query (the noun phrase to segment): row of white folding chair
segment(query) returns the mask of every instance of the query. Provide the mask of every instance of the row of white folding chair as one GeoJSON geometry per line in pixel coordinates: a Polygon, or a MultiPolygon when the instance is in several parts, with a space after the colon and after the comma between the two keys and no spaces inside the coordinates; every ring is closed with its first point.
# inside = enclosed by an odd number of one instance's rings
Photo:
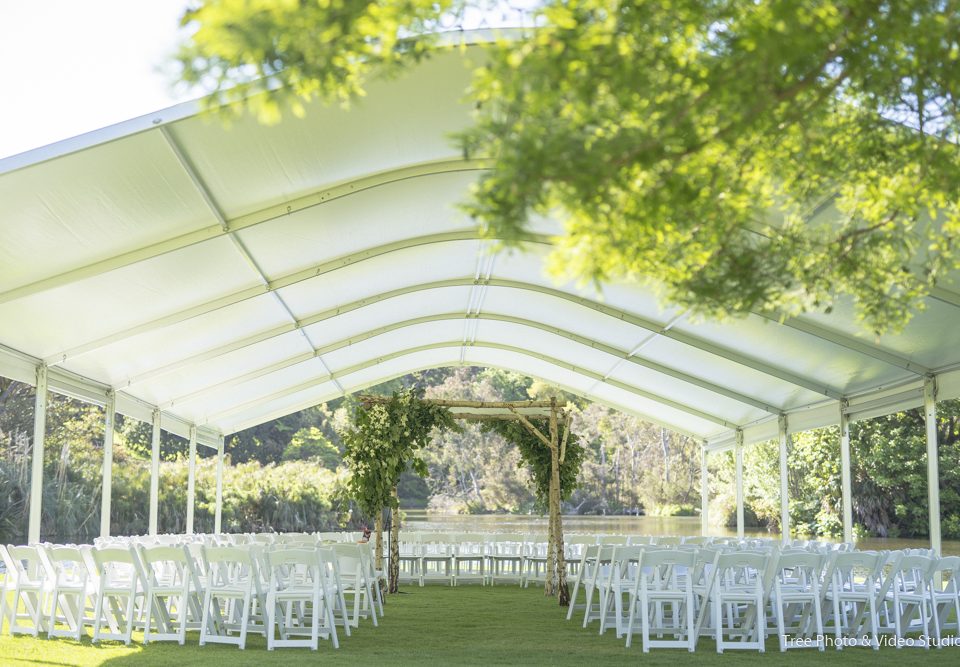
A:
{"type": "MultiPolygon", "coordinates": [[[[134,625],[144,628],[144,642],[171,639],[184,643],[186,629],[201,629],[201,642],[209,640],[206,635],[221,624],[218,610],[212,623],[209,616],[210,603],[204,592],[227,586],[219,597],[230,598],[229,591],[236,588],[237,581],[222,579],[226,571],[210,563],[207,555],[218,547],[191,549],[192,545],[173,547],[158,545],[138,548],[116,546],[81,550],[74,547],[12,547],[0,550],[10,572],[3,585],[13,593],[13,604],[9,613],[11,632],[36,635],[45,629],[53,636],[63,633],[78,639],[86,623],[94,626],[94,640],[115,639],[130,643],[134,625]],[[66,622],[69,630],[58,629],[57,622],[66,622]],[[110,632],[102,629],[105,622],[110,632]]],[[[371,579],[367,545],[338,545],[339,559],[332,551],[330,559],[335,576],[338,560],[347,562],[351,568],[342,585],[337,577],[335,588],[340,598],[347,634],[351,623],[356,628],[359,615],[372,616],[376,625],[374,603],[382,605],[371,579]],[[347,621],[343,591],[353,594],[356,600],[353,618],[347,621]],[[358,615],[357,607],[362,599],[364,607],[358,615]]],[[[255,564],[247,569],[247,582],[263,582],[256,563],[265,562],[264,572],[269,571],[269,552],[258,552],[255,546],[244,550],[248,555],[232,570],[242,574],[243,563],[249,561],[255,564]]],[[[7,615],[7,598],[4,594],[0,630],[7,615]]],[[[263,596],[255,597],[263,609],[263,596]]]]}

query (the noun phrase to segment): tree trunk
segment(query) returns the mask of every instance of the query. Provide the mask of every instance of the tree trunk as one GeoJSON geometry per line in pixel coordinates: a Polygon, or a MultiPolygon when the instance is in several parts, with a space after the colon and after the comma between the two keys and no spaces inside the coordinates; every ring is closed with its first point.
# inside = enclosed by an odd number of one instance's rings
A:
{"type": "MultiPolygon", "coordinates": [[[[383,508],[377,513],[375,521],[375,569],[379,572],[383,572],[383,508]]],[[[386,593],[386,583],[381,577],[377,583],[380,588],[382,593],[386,593]]]]}
{"type": "Polygon", "coordinates": [[[665,428],[660,428],[661,443],[664,459],[664,482],[666,485],[670,480],[669,448],[668,441],[665,428]]]}
{"type": "Polygon", "coordinates": [[[562,521],[560,513],[560,500],[561,496],[559,466],[559,434],[556,405],[554,401],[552,407],[550,421],[550,431],[551,475],[549,489],[550,522],[553,534],[552,548],[549,552],[548,563],[548,581],[552,582],[552,588],[557,593],[559,605],[564,607],[569,606],[569,592],[566,581],[566,570],[563,549],[562,521]]]}
{"type": "Polygon", "coordinates": [[[392,510],[391,516],[392,520],[391,527],[389,561],[389,585],[388,590],[391,594],[399,592],[398,584],[399,580],[399,543],[400,517],[398,497],[398,488],[395,486],[393,490],[393,497],[396,505],[392,510]]]}

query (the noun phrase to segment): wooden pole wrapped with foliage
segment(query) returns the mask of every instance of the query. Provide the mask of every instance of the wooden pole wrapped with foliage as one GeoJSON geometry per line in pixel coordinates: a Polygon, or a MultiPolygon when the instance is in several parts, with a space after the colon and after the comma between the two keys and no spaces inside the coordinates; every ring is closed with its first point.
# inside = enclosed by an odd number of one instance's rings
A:
{"type": "MultiPolygon", "coordinates": [[[[396,392],[387,400],[370,404],[360,403],[354,412],[352,424],[340,434],[346,449],[344,458],[352,473],[348,483],[349,491],[364,513],[375,517],[386,507],[392,508],[394,517],[391,536],[388,591],[398,591],[399,505],[396,489],[401,474],[409,467],[423,477],[427,474],[426,464],[417,454],[428,443],[434,427],[460,430],[447,409],[423,399],[423,390],[417,387],[396,392]]],[[[382,529],[377,536],[377,552],[382,554],[382,529]]]]}
{"type": "Polygon", "coordinates": [[[545,594],[550,595],[556,593],[561,606],[569,605],[569,592],[566,582],[566,568],[563,553],[562,520],[560,513],[560,500],[568,498],[576,486],[578,473],[584,456],[584,451],[576,435],[570,433],[570,419],[564,421],[562,435],[557,417],[557,409],[554,402],[550,417],[514,413],[516,418],[482,422],[484,430],[497,433],[516,445],[521,455],[520,465],[529,467],[533,478],[536,499],[539,506],[549,508],[548,532],[548,575],[545,584],[545,594]]]}

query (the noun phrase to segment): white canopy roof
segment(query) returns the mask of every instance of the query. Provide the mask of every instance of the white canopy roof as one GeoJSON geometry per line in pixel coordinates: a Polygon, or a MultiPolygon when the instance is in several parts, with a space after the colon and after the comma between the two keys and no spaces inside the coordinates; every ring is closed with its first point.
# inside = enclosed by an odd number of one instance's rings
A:
{"type": "Polygon", "coordinates": [[[448,137],[469,124],[469,109],[461,99],[469,77],[469,51],[441,53],[400,79],[371,85],[368,96],[349,110],[314,104],[305,117],[266,127],[246,116],[227,127],[186,104],[0,161],[0,374],[33,383],[38,364],[49,365],[50,388],[99,403],[114,389],[119,412],[145,420],[159,407],[165,429],[183,435],[196,424],[200,442],[211,445],[228,434],[415,370],[461,364],[513,369],[723,448],[742,427],[747,443],[775,436],[778,414],[787,414],[792,432],[838,421],[841,398],[854,419],[919,405],[924,377],[936,374],[941,398],[960,396],[960,293],[938,289],[903,333],[877,339],[857,326],[849,305],[779,323],[756,315],[730,323],[694,322],[637,286],[607,284],[600,290],[555,284],[543,271],[556,223],[540,220],[533,227],[540,236],[521,251],[492,252],[457,205],[486,164],[463,159],[448,137]]]}

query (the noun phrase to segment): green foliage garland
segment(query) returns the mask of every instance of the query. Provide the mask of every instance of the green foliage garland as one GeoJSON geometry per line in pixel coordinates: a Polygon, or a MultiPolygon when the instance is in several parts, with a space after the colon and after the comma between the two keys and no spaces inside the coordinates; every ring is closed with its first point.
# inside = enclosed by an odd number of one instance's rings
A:
{"type": "MultiPolygon", "coordinates": [[[[538,438],[527,430],[520,421],[485,421],[482,427],[485,432],[497,433],[516,446],[521,456],[518,467],[527,466],[532,474],[538,508],[546,509],[548,505],[551,470],[551,450],[538,438]]],[[[582,461],[585,453],[576,434],[570,432],[567,442],[564,460],[559,466],[561,499],[567,500],[576,487],[582,461]]],[[[544,418],[529,417],[530,422],[546,435],[549,431],[548,419],[544,418]]],[[[560,436],[561,444],[564,435],[561,423],[560,436]]]]}
{"type": "Polygon", "coordinates": [[[373,517],[385,507],[396,508],[398,503],[391,493],[399,481],[400,475],[409,467],[422,476],[428,475],[427,466],[418,454],[429,442],[434,428],[460,430],[447,409],[423,400],[423,388],[410,388],[395,392],[388,402],[357,406],[351,425],[340,434],[346,450],[344,457],[352,473],[348,483],[350,493],[365,514],[373,517]]]}

